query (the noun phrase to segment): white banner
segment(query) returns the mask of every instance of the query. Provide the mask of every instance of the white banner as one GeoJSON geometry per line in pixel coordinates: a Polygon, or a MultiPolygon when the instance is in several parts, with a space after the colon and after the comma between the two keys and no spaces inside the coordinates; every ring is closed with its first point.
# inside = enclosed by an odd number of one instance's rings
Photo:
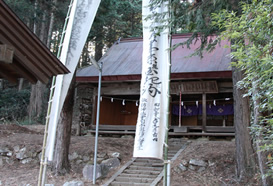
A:
{"type": "MultiPolygon", "coordinates": [[[[142,7],[143,35],[143,44],[142,67],[142,75],[140,91],[140,103],[138,113],[138,117],[135,137],[134,152],[133,157],[150,157],[162,159],[163,157],[163,147],[167,125],[168,109],[168,98],[169,94],[168,90],[169,84],[170,65],[169,38],[169,30],[166,26],[163,30],[158,30],[158,26],[162,26],[163,23],[157,23],[163,19],[158,20],[145,18],[150,15],[168,13],[168,4],[166,3],[156,7],[149,6],[150,0],[143,0],[142,7]]],[[[163,18],[166,19],[167,15],[163,18]]]]}
{"type": "Polygon", "coordinates": [[[57,125],[64,102],[69,88],[83,48],[89,33],[97,11],[99,5],[101,0],[74,0],[70,15],[70,18],[67,27],[60,59],[70,71],[71,73],[64,75],[58,75],[56,79],[56,86],[53,99],[50,115],[48,135],[46,150],[46,156],[49,162],[53,160],[53,154],[55,142],[57,125]]]}

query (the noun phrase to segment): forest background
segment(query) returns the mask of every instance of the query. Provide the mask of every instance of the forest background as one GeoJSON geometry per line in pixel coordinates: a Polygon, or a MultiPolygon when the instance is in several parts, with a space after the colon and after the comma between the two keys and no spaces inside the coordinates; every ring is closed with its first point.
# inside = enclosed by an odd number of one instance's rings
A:
{"type": "MultiPolygon", "coordinates": [[[[193,1],[181,0],[171,0],[171,10],[172,18],[168,20],[172,30],[172,34],[192,32],[192,37],[185,43],[181,43],[173,48],[183,45],[189,46],[199,36],[203,44],[192,54],[202,56],[203,50],[211,51],[221,39],[229,39],[231,43],[231,52],[234,92],[234,123],[236,130],[236,172],[238,179],[246,179],[255,173],[260,172],[263,185],[272,185],[273,163],[271,155],[273,146],[272,142],[273,134],[272,126],[273,88],[272,76],[273,70],[272,66],[273,38],[272,28],[273,6],[272,0],[246,0],[242,1],[234,0],[197,0],[193,1]],[[210,34],[216,34],[220,37],[213,41],[207,39],[210,34]]],[[[79,68],[89,64],[89,56],[92,55],[97,61],[104,53],[119,37],[142,37],[141,8],[141,0],[102,0],[99,9],[79,62],[79,68]]],[[[39,82],[33,86],[21,79],[16,86],[10,84],[3,79],[0,84],[0,122],[5,123],[15,121],[20,124],[44,123],[45,113],[47,106],[49,84],[45,85],[39,82]]],[[[57,52],[63,25],[69,2],[64,0],[4,0],[10,7],[53,53],[57,52]]],[[[163,0],[153,0],[152,3],[157,4],[163,0]]]]}

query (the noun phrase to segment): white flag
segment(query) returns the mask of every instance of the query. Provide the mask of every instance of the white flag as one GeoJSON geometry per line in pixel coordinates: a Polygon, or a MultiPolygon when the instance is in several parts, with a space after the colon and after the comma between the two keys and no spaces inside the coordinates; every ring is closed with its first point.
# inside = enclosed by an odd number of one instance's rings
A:
{"type": "Polygon", "coordinates": [[[163,147],[167,125],[168,109],[168,98],[169,94],[168,90],[169,84],[170,65],[169,50],[169,30],[166,26],[162,29],[157,28],[163,24],[153,18],[151,19],[146,19],[146,16],[158,14],[166,14],[164,18],[166,19],[168,14],[168,3],[163,3],[162,5],[154,7],[149,5],[150,0],[143,0],[142,6],[143,36],[143,45],[142,68],[142,75],[140,91],[140,102],[139,106],[137,124],[135,137],[134,152],[133,157],[150,157],[162,159],[163,157],[163,147]]]}
{"type": "Polygon", "coordinates": [[[97,11],[99,5],[101,0],[74,0],[70,15],[69,21],[67,27],[60,59],[70,71],[71,73],[64,75],[58,75],[56,79],[56,86],[55,90],[50,114],[49,127],[47,142],[46,151],[46,156],[48,159],[48,161],[52,161],[56,135],[56,129],[60,114],[62,108],[70,85],[81,54],[83,48],[89,33],[97,11]]]}

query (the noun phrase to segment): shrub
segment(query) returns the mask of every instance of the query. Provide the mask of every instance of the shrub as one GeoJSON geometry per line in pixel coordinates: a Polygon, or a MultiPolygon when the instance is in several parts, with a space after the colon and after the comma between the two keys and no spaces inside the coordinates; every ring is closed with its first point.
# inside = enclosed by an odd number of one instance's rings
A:
{"type": "Polygon", "coordinates": [[[0,122],[9,121],[16,121],[24,119],[27,115],[27,109],[29,102],[30,95],[30,91],[26,89],[25,89],[21,91],[17,91],[17,89],[13,88],[6,88],[8,89],[0,90],[0,122]]]}

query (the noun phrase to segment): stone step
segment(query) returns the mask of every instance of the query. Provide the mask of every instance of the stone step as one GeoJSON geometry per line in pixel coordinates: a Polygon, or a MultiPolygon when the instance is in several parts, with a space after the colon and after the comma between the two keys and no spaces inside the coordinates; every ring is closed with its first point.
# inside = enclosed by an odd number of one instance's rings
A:
{"type": "Polygon", "coordinates": [[[125,172],[123,173],[134,174],[142,174],[153,175],[157,175],[162,171],[153,171],[139,170],[131,170],[127,169],[123,171],[125,172]]]}
{"type": "Polygon", "coordinates": [[[114,186],[150,186],[150,183],[138,183],[128,182],[130,183],[126,182],[120,182],[114,181],[109,185],[114,186]]]}
{"type": "Polygon", "coordinates": [[[143,166],[132,165],[127,169],[134,170],[150,170],[161,171],[163,169],[163,165],[160,167],[156,167],[150,166],[152,167],[145,167],[147,166],[143,167],[143,166]]]}
{"type": "Polygon", "coordinates": [[[132,177],[128,177],[121,176],[117,177],[114,181],[120,182],[124,182],[131,183],[129,182],[138,183],[152,183],[154,179],[152,178],[144,178],[136,177],[138,178],[132,177]]]}

